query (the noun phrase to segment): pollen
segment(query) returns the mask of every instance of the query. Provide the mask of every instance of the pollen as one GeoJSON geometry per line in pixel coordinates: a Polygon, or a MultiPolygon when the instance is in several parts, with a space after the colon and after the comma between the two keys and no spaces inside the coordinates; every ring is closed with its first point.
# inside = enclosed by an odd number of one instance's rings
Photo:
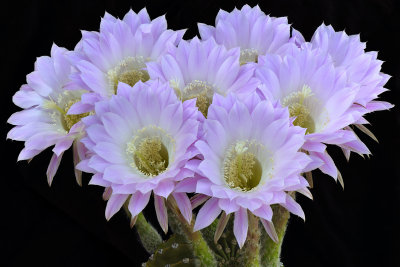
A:
{"type": "MultiPolygon", "coordinates": [[[[59,121],[61,121],[62,126],[66,132],[69,132],[72,126],[78,122],[83,118],[91,114],[89,112],[81,114],[70,114],[72,115],[67,114],[72,105],[80,101],[80,99],[76,99],[70,100],[67,103],[65,99],[64,101],[61,95],[59,98],[57,102],[51,99],[44,102],[43,106],[45,109],[52,110],[52,112],[51,116],[54,122],[59,121]]],[[[64,95],[69,96],[68,92],[64,95]]]]}
{"type": "Polygon", "coordinates": [[[145,82],[149,80],[150,78],[148,73],[144,70],[132,70],[123,73],[120,75],[119,76],[117,81],[115,82],[114,87],[114,91],[116,94],[118,83],[118,82],[122,82],[131,85],[129,86],[134,86],[136,83],[140,81],[145,82]]]}
{"type": "Polygon", "coordinates": [[[249,150],[249,145],[245,142],[238,142],[233,148],[228,151],[224,166],[224,178],[229,187],[242,191],[249,191],[256,187],[260,182],[262,174],[262,167],[255,154],[249,150]]]}
{"type": "Polygon", "coordinates": [[[79,101],[79,99],[77,100],[70,100],[65,106],[63,114],[62,113],[63,117],[64,127],[69,131],[73,125],[80,121],[83,118],[89,115],[90,114],[89,112],[81,114],[70,114],[72,115],[67,114],[71,106],[79,101]]]}
{"type": "Polygon", "coordinates": [[[313,117],[311,116],[310,105],[310,99],[313,95],[313,94],[309,86],[304,85],[300,91],[293,92],[283,99],[283,106],[287,106],[291,117],[296,117],[293,123],[294,125],[299,126],[306,129],[306,134],[315,132],[315,123],[313,117]]]}
{"type": "Polygon", "coordinates": [[[214,91],[213,87],[205,82],[204,81],[194,80],[194,81],[190,83],[183,89],[181,94],[180,96],[183,102],[184,101],[190,99],[196,98],[196,105],[201,113],[206,117],[207,117],[208,109],[212,102],[212,98],[214,91]]]}
{"type": "Polygon", "coordinates": [[[146,138],[141,141],[138,148],[134,151],[134,160],[135,164],[139,170],[144,174],[148,176],[156,176],[166,170],[168,163],[168,152],[166,148],[162,143],[160,137],[152,137],[150,138],[146,138]]]}
{"type": "Polygon", "coordinates": [[[258,63],[258,51],[255,49],[252,48],[248,49],[241,49],[240,54],[240,60],[239,58],[240,65],[243,65],[247,63],[252,62],[258,63]]]}
{"type": "Polygon", "coordinates": [[[110,93],[116,94],[118,85],[119,82],[123,82],[133,87],[138,81],[147,82],[150,78],[148,73],[145,69],[146,67],[144,58],[139,56],[140,57],[129,57],[122,61],[114,68],[108,71],[107,75],[109,82],[110,89],[110,93]]]}
{"type": "Polygon", "coordinates": [[[127,143],[126,152],[131,161],[130,166],[135,169],[146,177],[154,177],[166,171],[170,162],[173,162],[173,158],[175,143],[172,137],[165,132],[165,131],[158,127],[151,125],[137,131],[132,139],[127,143]]]}

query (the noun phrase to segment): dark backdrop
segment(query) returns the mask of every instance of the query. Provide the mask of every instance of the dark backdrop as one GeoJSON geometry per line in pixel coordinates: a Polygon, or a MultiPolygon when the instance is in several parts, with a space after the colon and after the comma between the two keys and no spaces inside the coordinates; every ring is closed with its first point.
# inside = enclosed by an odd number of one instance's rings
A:
{"type": "MultiPolygon", "coordinates": [[[[85,185],[81,188],[74,181],[71,153],[66,153],[51,188],[47,184],[45,174],[51,154],[49,150],[42,153],[29,163],[16,163],[17,155],[23,147],[22,143],[8,140],[2,150],[3,160],[1,191],[2,200],[1,211],[2,232],[0,240],[1,265],[10,266],[40,265],[41,266],[139,266],[148,256],[137,240],[136,231],[130,229],[125,217],[121,211],[107,223],[104,217],[105,203],[101,199],[102,190],[98,187],[85,185]]],[[[338,150],[330,149],[345,179],[345,191],[328,176],[316,172],[315,187],[312,191],[315,201],[299,197],[299,201],[305,210],[307,221],[292,217],[283,246],[282,259],[286,267],[341,266],[400,266],[398,258],[400,234],[399,134],[400,111],[395,107],[392,111],[373,114],[367,116],[380,143],[375,143],[362,136],[373,155],[368,159],[353,155],[348,164],[338,150]]],[[[70,0],[46,2],[42,1],[16,2],[8,1],[9,6],[2,6],[2,43],[6,45],[1,51],[2,109],[1,113],[3,138],[12,126],[6,124],[7,118],[19,109],[11,103],[11,97],[25,81],[25,75],[31,72],[36,57],[49,54],[52,43],[72,49],[80,38],[80,29],[98,30],[100,19],[105,10],[115,16],[122,17],[131,6],[136,12],[146,5],[152,19],[165,13],[171,29],[187,28],[186,40],[197,34],[196,22],[212,24],[219,8],[231,11],[235,5],[240,8],[245,2],[192,0],[180,1],[82,1],[70,0]]],[[[366,49],[379,51],[379,58],[384,61],[383,71],[393,76],[386,86],[392,91],[383,94],[382,98],[395,104],[399,103],[399,43],[395,40],[399,33],[397,16],[400,10],[395,0],[357,0],[349,1],[327,0],[270,0],[258,2],[262,9],[273,16],[288,16],[290,22],[309,39],[316,28],[323,22],[333,25],[336,30],[345,30],[350,34],[361,34],[362,41],[368,41],[366,49]]],[[[146,213],[151,214],[153,208],[148,208],[146,213]]],[[[252,6],[258,3],[248,1],[252,6]]],[[[84,184],[89,179],[85,175],[84,184]]]]}

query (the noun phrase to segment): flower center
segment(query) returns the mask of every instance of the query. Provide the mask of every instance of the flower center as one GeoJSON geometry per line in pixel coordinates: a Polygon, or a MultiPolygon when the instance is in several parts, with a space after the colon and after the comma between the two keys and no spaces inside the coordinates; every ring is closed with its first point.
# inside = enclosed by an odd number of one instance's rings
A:
{"type": "Polygon", "coordinates": [[[251,48],[249,49],[241,49],[240,54],[240,60],[239,58],[240,65],[247,64],[245,63],[253,62],[257,63],[258,61],[258,51],[255,49],[251,48]]]}
{"type": "Polygon", "coordinates": [[[208,109],[212,102],[212,98],[215,90],[212,86],[207,83],[203,81],[197,80],[195,80],[190,83],[186,85],[182,92],[178,90],[176,90],[178,95],[182,100],[183,101],[190,99],[196,98],[196,105],[205,117],[207,117],[208,109]]]}
{"type": "Polygon", "coordinates": [[[75,94],[71,92],[65,91],[64,93],[59,95],[57,101],[49,100],[44,103],[44,108],[52,110],[51,116],[54,122],[62,123],[61,124],[65,131],[69,132],[73,125],[74,125],[78,122],[83,118],[91,114],[89,112],[81,114],[70,114],[72,115],[67,114],[72,105],[80,101],[80,96],[82,92],[75,91],[75,94]]]}
{"type": "Polygon", "coordinates": [[[139,170],[143,173],[149,176],[155,176],[162,172],[167,168],[168,164],[168,152],[165,146],[161,142],[160,138],[156,137],[152,137],[150,138],[146,138],[141,141],[137,150],[135,150],[134,161],[139,170]]]}
{"type": "Polygon", "coordinates": [[[301,91],[293,92],[283,99],[283,106],[288,107],[289,111],[291,117],[296,117],[293,123],[294,125],[302,127],[307,129],[305,134],[309,134],[315,132],[315,123],[313,117],[311,116],[310,105],[310,99],[313,95],[313,94],[309,86],[304,85],[301,91]]]}
{"type": "Polygon", "coordinates": [[[169,150],[174,147],[174,140],[160,128],[153,126],[149,126],[137,131],[132,140],[127,144],[126,153],[131,157],[131,166],[145,176],[150,177],[156,176],[166,171],[170,162],[170,155],[169,150]]]}
{"type": "Polygon", "coordinates": [[[144,58],[140,56],[136,57],[129,57],[122,61],[114,68],[108,71],[107,75],[109,81],[110,91],[112,94],[116,94],[118,85],[119,82],[123,82],[130,85],[130,86],[134,86],[138,81],[147,82],[150,78],[148,73],[145,69],[146,67],[144,58]]]}
{"type": "Polygon", "coordinates": [[[64,109],[64,113],[63,114],[62,112],[64,125],[68,132],[70,130],[72,126],[78,122],[83,118],[89,115],[91,113],[89,112],[81,114],[70,114],[72,115],[67,114],[71,106],[81,100],[77,100],[71,100],[66,104],[64,109]]]}
{"type": "Polygon", "coordinates": [[[224,178],[229,187],[243,191],[249,191],[258,186],[261,180],[262,174],[262,167],[256,156],[257,152],[255,151],[259,148],[257,144],[246,141],[237,142],[227,153],[224,164],[224,178]]]}

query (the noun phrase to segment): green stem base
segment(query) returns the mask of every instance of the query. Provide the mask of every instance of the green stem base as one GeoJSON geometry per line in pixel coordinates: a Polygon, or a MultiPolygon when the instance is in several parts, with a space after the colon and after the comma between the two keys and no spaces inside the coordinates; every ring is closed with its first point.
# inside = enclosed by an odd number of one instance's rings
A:
{"type": "Polygon", "coordinates": [[[248,228],[248,232],[245,244],[239,251],[238,260],[239,266],[252,267],[257,267],[261,266],[260,251],[260,239],[261,233],[259,225],[259,221],[258,217],[254,216],[252,213],[248,212],[248,222],[249,220],[248,228]]]}
{"type": "Polygon", "coordinates": [[[200,231],[193,232],[195,218],[194,217],[189,225],[180,212],[178,207],[174,199],[170,197],[167,201],[167,207],[172,212],[168,213],[172,215],[169,216],[170,223],[172,230],[176,233],[182,234],[192,243],[194,256],[199,260],[199,265],[207,267],[210,266],[217,266],[217,263],[215,259],[214,254],[204,239],[200,231]]]}
{"type": "Polygon", "coordinates": [[[285,208],[279,205],[277,205],[272,207],[274,216],[273,217],[273,222],[278,237],[278,241],[276,244],[264,231],[263,235],[263,239],[261,251],[261,261],[263,267],[283,267],[283,265],[280,258],[283,239],[285,234],[290,214],[285,208]]]}

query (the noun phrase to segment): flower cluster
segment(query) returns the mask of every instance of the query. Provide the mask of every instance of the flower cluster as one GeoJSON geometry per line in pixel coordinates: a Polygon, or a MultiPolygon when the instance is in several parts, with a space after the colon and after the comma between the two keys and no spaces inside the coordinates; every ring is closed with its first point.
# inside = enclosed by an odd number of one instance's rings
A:
{"type": "Polygon", "coordinates": [[[246,5],[231,12],[219,11],[214,26],[199,23],[200,38],[182,40],[185,30],[169,30],[164,16],[151,20],[145,8],[138,13],[130,11],[121,20],[106,13],[101,21],[99,32],[82,32],[82,38],[72,52],[53,44],[51,55],[38,58],[33,72],[27,76],[27,82],[13,97],[14,104],[24,109],[10,116],[8,123],[15,125],[8,134],[8,138],[26,143],[17,160],[29,160],[48,147],[54,146],[47,174],[49,184],[51,184],[64,152],[73,146],[76,179],[81,185],[81,171],[93,174],[90,183],[105,188],[104,198],[108,201],[105,213],[108,220],[125,204],[134,224],[152,196],[158,220],[162,229],[167,233],[169,207],[176,207],[189,226],[192,221],[192,210],[201,206],[192,224],[192,230],[197,231],[209,226],[220,216],[215,236],[216,241],[224,230],[230,215],[234,215],[233,232],[240,247],[245,244],[250,216],[258,218],[271,238],[276,241],[278,237],[274,230],[272,205],[279,205],[304,219],[304,212],[293,196],[296,191],[310,198],[311,171],[318,169],[343,183],[342,178],[327,150],[327,145],[335,145],[341,148],[348,159],[351,152],[370,154],[369,150],[356,134],[356,128],[375,138],[364,125],[369,122],[363,117],[370,112],[392,108],[391,104],[377,100],[390,76],[380,72],[382,61],[377,60],[377,52],[368,52],[358,36],[349,36],[344,32],[335,32],[331,26],[320,25],[310,41],[306,41],[299,32],[291,27],[286,18],[269,17],[257,6],[252,8],[246,5]]]}

